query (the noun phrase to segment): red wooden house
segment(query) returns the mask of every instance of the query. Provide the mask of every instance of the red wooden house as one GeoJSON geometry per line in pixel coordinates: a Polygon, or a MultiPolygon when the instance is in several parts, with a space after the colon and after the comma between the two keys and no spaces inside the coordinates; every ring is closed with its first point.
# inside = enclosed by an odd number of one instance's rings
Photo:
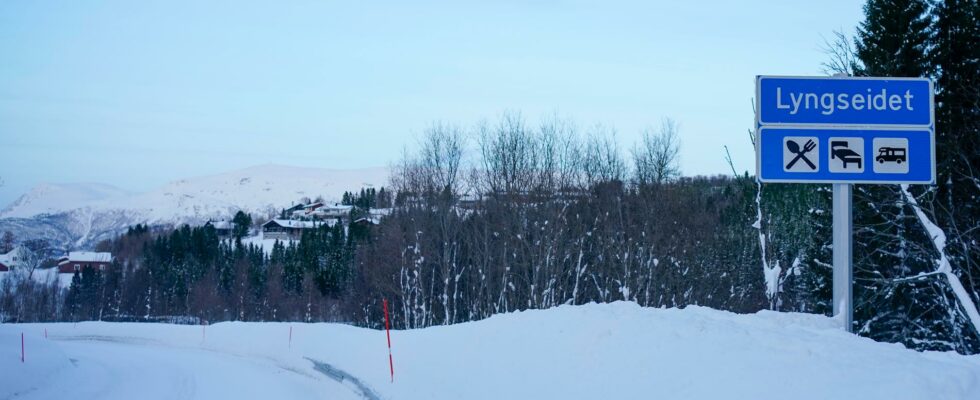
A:
{"type": "Polygon", "coordinates": [[[58,259],[58,265],[59,273],[71,273],[80,272],[85,268],[89,267],[97,271],[104,271],[108,268],[112,261],[112,257],[111,253],[105,252],[69,252],[69,254],[58,259]]]}

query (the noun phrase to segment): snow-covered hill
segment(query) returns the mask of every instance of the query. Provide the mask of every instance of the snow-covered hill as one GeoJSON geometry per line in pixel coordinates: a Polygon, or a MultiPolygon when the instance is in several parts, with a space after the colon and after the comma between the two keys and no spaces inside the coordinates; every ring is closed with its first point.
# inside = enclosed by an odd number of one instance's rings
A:
{"type": "Polygon", "coordinates": [[[364,187],[380,187],[386,183],[388,175],[387,168],[375,168],[342,170],[292,167],[277,165],[263,165],[221,174],[178,180],[146,193],[130,193],[104,184],[43,184],[33,189],[0,212],[0,231],[11,230],[21,239],[44,238],[59,247],[88,247],[100,240],[110,237],[136,223],[165,224],[200,223],[213,218],[227,218],[239,210],[263,215],[294,204],[304,197],[313,198],[321,196],[328,201],[339,201],[344,191],[358,190],[364,187]]]}
{"type": "Polygon", "coordinates": [[[880,343],[841,331],[837,321],[818,315],[768,312],[740,315],[706,308],[656,309],[620,302],[503,314],[478,322],[391,333],[395,381],[390,380],[385,332],[334,324],[268,323],[221,323],[205,327],[150,324],[105,323],[0,325],[0,351],[0,399],[21,392],[17,398],[57,398],[70,391],[77,398],[214,398],[262,398],[248,391],[249,385],[227,385],[229,376],[254,376],[270,387],[332,387],[332,398],[367,393],[364,398],[399,399],[761,399],[980,399],[980,356],[913,351],[896,344],[880,343]],[[19,332],[27,333],[27,364],[19,363],[19,332]],[[342,380],[345,386],[331,386],[322,379],[342,380]],[[229,354],[239,361],[227,363],[229,354]],[[207,367],[220,362],[223,368],[207,367]]]}
{"type": "Polygon", "coordinates": [[[128,192],[110,185],[97,183],[66,183],[60,184],[44,183],[34,187],[28,192],[0,211],[0,218],[29,218],[41,214],[52,214],[67,211],[80,205],[85,205],[116,198],[125,198],[133,193],[128,192]]]}

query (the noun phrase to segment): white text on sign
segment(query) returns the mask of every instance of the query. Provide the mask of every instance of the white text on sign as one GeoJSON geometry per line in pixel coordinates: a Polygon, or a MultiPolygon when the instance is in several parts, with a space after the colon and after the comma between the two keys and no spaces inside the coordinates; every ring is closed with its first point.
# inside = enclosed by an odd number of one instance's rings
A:
{"type": "Polygon", "coordinates": [[[806,110],[814,109],[825,115],[831,115],[837,110],[849,110],[847,109],[874,111],[898,111],[903,110],[914,111],[912,103],[914,95],[907,89],[904,94],[889,94],[887,89],[881,89],[880,93],[872,94],[869,88],[865,94],[837,93],[822,93],[788,92],[788,102],[784,102],[784,97],[781,87],[776,87],[776,109],[789,110],[790,114],[796,115],[802,108],[806,110]]]}

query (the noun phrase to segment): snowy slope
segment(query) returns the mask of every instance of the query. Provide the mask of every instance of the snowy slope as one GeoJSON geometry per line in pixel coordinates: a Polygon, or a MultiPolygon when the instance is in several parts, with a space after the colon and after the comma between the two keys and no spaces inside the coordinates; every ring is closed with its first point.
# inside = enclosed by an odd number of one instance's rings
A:
{"type": "MultiPolygon", "coordinates": [[[[162,376],[175,375],[162,369],[185,370],[201,391],[211,390],[208,382],[220,382],[237,370],[201,369],[194,367],[197,352],[236,355],[244,364],[261,360],[310,376],[318,373],[310,360],[314,360],[359,380],[361,387],[347,380],[342,390],[358,392],[362,386],[384,399],[546,399],[646,398],[653,399],[752,399],[775,398],[808,399],[980,399],[980,357],[945,353],[918,353],[894,344],[879,343],[842,332],[835,321],[821,316],[767,312],[744,316],[695,306],[684,309],[648,309],[627,302],[601,305],[565,306],[555,309],[499,315],[480,322],[392,333],[395,379],[390,383],[385,333],[337,324],[224,323],[206,327],[107,323],[0,325],[0,338],[22,330],[38,338],[46,326],[54,343],[70,358],[109,363],[130,353],[152,358],[173,348],[185,354],[160,367],[162,376]]],[[[86,372],[80,367],[58,377],[40,376],[13,382],[0,373],[0,398],[86,372]]],[[[126,387],[138,388],[142,379],[153,387],[163,387],[151,368],[143,374],[126,374],[126,387]]],[[[9,350],[9,343],[0,348],[0,371],[24,368],[9,350]]],[[[236,398],[259,398],[230,388],[229,396],[236,398]]],[[[127,393],[121,388],[104,398],[126,398],[127,393]]],[[[160,392],[159,397],[180,394],[160,392]]]]}
{"type": "Polygon", "coordinates": [[[339,170],[263,165],[216,175],[178,180],[146,193],[132,194],[104,185],[73,184],[67,185],[40,185],[0,212],[0,231],[11,230],[21,239],[44,238],[59,247],[88,248],[100,240],[109,238],[136,223],[163,224],[202,223],[211,218],[228,218],[239,210],[264,215],[294,204],[304,197],[313,198],[321,196],[328,201],[339,201],[344,191],[352,191],[367,187],[381,187],[387,182],[388,172],[386,168],[339,170]]]}
{"type": "MultiPolygon", "coordinates": [[[[47,285],[57,282],[60,287],[67,288],[70,286],[73,274],[63,274],[59,273],[57,268],[53,267],[44,269],[36,269],[31,277],[32,280],[40,284],[47,285]]],[[[28,276],[28,271],[21,269],[16,269],[12,271],[0,271],[0,285],[4,284],[5,280],[11,279],[15,282],[25,281],[28,276]]],[[[0,314],[0,321],[5,319],[0,314]]]]}
{"type": "Polygon", "coordinates": [[[112,186],[98,183],[45,183],[36,186],[9,205],[0,211],[0,218],[10,217],[15,218],[27,218],[42,214],[49,214],[67,211],[80,206],[84,206],[92,203],[114,199],[125,198],[133,193],[112,186]]]}
{"type": "Polygon", "coordinates": [[[280,209],[294,204],[301,198],[322,196],[328,201],[340,201],[344,191],[351,191],[366,187],[379,187],[385,184],[388,176],[386,168],[377,168],[342,170],[291,167],[275,165],[264,165],[217,175],[189,179],[172,182],[159,189],[124,200],[116,199],[99,203],[97,207],[105,209],[130,209],[145,210],[149,221],[183,221],[189,217],[206,218],[216,215],[226,215],[240,209],[258,213],[280,209]]]}
{"type": "Polygon", "coordinates": [[[329,201],[338,201],[344,191],[357,190],[363,187],[383,185],[387,179],[387,168],[375,168],[344,170],[293,167],[276,165],[263,165],[221,174],[178,180],[146,193],[131,194],[107,185],[95,184],[41,184],[0,212],[0,218],[28,218],[43,214],[73,212],[84,209],[99,212],[122,210],[144,213],[149,221],[179,221],[192,217],[209,217],[215,214],[241,209],[256,212],[265,211],[269,206],[277,209],[297,202],[300,198],[322,196],[329,201]]]}

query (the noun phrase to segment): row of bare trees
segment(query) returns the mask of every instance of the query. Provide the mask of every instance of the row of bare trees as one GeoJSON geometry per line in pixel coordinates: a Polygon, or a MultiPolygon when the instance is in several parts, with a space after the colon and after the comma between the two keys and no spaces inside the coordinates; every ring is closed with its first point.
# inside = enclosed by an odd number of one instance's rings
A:
{"type": "MultiPolygon", "coordinates": [[[[496,313],[569,304],[626,300],[649,306],[705,305],[744,313],[763,309],[831,313],[830,189],[819,185],[760,185],[750,176],[681,178],[677,164],[679,145],[677,124],[667,119],[657,130],[647,130],[626,158],[620,150],[613,129],[597,125],[580,134],[573,123],[555,118],[533,126],[516,114],[506,114],[494,123],[483,122],[470,129],[438,123],[426,132],[416,153],[407,153],[394,172],[393,184],[399,198],[395,211],[377,227],[376,240],[358,248],[358,266],[348,311],[354,320],[373,327],[380,323],[378,302],[383,298],[394,299],[397,326],[412,328],[484,318],[496,313]]],[[[907,189],[868,185],[857,187],[855,247],[857,329],[860,334],[917,348],[975,352],[979,337],[971,325],[971,297],[976,297],[975,255],[974,221],[954,214],[972,207],[962,204],[952,207],[953,196],[939,197],[948,183],[915,194],[907,189]],[[934,232],[941,228],[950,240],[941,242],[934,232]]],[[[977,152],[960,150],[955,153],[963,160],[974,160],[977,152]]],[[[969,177],[970,169],[955,172],[969,177]]],[[[962,186],[969,193],[977,186],[962,186]]]]}
{"type": "Polygon", "coordinates": [[[658,129],[646,130],[628,158],[623,156],[613,129],[597,124],[581,134],[572,122],[555,117],[533,126],[518,114],[508,113],[493,122],[483,122],[468,130],[449,124],[434,124],[421,138],[417,152],[406,154],[393,173],[392,184],[399,196],[395,211],[377,227],[374,240],[358,249],[358,271],[352,294],[354,319],[369,325],[378,325],[377,304],[382,298],[394,299],[397,326],[410,328],[480,319],[496,313],[569,304],[626,300],[650,306],[676,306],[699,304],[740,311],[754,311],[766,305],[751,224],[753,210],[749,205],[755,189],[748,177],[680,178],[678,124],[666,118],[658,129]]]}
{"type": "Polygon", "coordinates": [[[553,117],[533,127],[518,113],[505,113],[495,122],[482,121],[469,131],[453,124],[435,123],[425,131],[416,154],[406,153],[395,169],[393,188],[399,192],[428,199],[432,196],[475,196],[486,195],[552,193],[581,190],[603,182],[630,180],[637,185],[663,184],[680,176],[679,161],[680,144],[678,123],[666,117],[658,129],[650,128],[643,131],[641,140],[632,150],[632,161],[621,154],[614,129],[598,124],[587,129],[583,138],[570,120],[553,117]]]}

